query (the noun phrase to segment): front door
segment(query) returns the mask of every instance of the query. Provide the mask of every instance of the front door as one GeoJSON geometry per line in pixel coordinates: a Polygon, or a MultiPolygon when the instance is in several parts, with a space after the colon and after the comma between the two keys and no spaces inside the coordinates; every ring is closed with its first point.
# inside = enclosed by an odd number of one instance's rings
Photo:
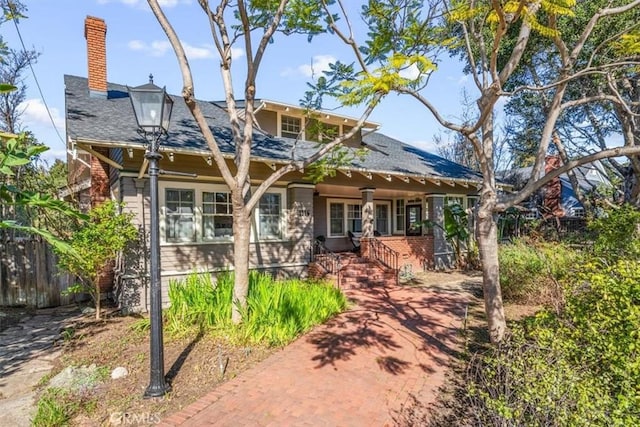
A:
{"type": "Polygon", "coordinates": [[[422,205],[406,205],[406,236],[418,236],[422,235],[422,226],[418,224],[422,221],[422,205]]]}

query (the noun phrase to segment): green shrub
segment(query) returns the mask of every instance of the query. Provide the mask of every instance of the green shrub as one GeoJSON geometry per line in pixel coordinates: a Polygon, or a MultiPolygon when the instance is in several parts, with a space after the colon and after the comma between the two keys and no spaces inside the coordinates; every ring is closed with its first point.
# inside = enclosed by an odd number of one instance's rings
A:
{"type": "Polygon", "coordinates": [[[623,260],[612,266],[603,268],[600,264],[588,264],[579,276],[572,292],[567,295],[566,309],[558,318],[548,313],[540,313],[537,317],[531,335],[544,345],[555,347],[564,352],[574,365],[588,367],[594,376],[598,378],[602,393],[607,393],[615,403],[611,409],[612,416],[623,419],[633,413],[640,414],[640,264],[634,261],[623,260]]]}
{"type": "Polygon", "coordinates": [[[608,268],[596,263],[586,264],[569,285],[563,310],[558,312],[544,311],[512,328],[513,333],[504,343],[485,354],[473,358],[466,372],[461,410],[473,425],[602,425],[621,426],[636,425],[640,408],[640,263],[626,260],[608,268]]]}
{"type": "Polygon", "coordinates": [[[506,301],[523,302],[549,303],[551,298],[559,298],[561,285],[566,282],[573,272],[581,256],[581,253],[561,243],[551,242],[535,242],[527,240],[517,240],[513,242],[502,245],[499,250],[500,279],[503,296],[506,301]]]}
{"type": "Polygon", "coordinates": [[[608,420],[607,411],[612,402],[607,394],[602,395],[597,378],[572,363],[563,352],[548,348],[524,339],[521,330],[517,332],[498,347],[483,355],[478,355],[469,363],[465,376],[466,384],[461,404],[470,425],[505,426],[567,426],[604,425],[608,420]]]}
{"type": "Polygon", "coordinates": [[[275,281],[270,275],[252,271],[250,275],[247,308],[243,315],[243,323],[234,326],[231,322],[231,308],[234,277],[230,272],[219,275],[215,285],[208,274],[190,274],[185,281],[174,281],[170,282],[169,297],[172,306],[165,313],[168,333],[183,333],[193,328],[203,329],[220,332],[227,336],[248,342],[272,345],[284,345],[311,328],[345,309],[347,300],[339,290],[328,284],[297,280],[275,281]]]}
{"type": "Polygon", "coordinates": [[[620,258],[640,260],[640,211],[636,208],[628,204],[619,207],[609,209],[601,216],[589,223],[589,228],[596,233],[596,237],[593,247],[593,252],[595,256],[609,262],[615,262],[620,258]]]}

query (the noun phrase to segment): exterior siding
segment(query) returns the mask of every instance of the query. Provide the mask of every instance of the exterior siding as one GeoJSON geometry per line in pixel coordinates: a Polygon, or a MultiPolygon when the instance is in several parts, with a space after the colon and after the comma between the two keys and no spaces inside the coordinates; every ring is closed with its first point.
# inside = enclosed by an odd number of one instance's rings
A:
{"type": "MultiPolygon", "coordinates": [[[[304,274],[306,265],[309,261],[313,226],[312,213],[313,195],[313,188],[307,184],[298,189],[295,185],[287,190],[286,205],[282,205],[286,222],[285,239],[276,241],[258,241],[250,243],[250,268],[266,270],[277,276],[290,276],[304,274]]],[[[149,301],[147,264],[145,258],[148,245],[148,226],[150,222],[149,189],[149,180],[126,176],[121,178],[122,200],[126,204],[125,210],[134,214],[134,223],[141,228],[141,238],[121,269],[121,277],[116,293],[121,306],[129,310],[147,310],[149,301]]],[[[233,242],[217,242],[213,243],[199,242],[197,243],[161,243],[161,274],[163,302],[168,303],[168,285],[171,280],[184,278],[193,271],[214,273],[233,268],[233,242]]]]}
{"type": "MultiPolygon", "coordinates": [[[[361,131],[357,131],[355,135],[348,139],[344,142],[344,145],[351,147],[357,148],[361,146],[362,144],[362,136],[361,131]]],[[[343,134],[345,134],[349,132],[352,128],[352,127],[344,125],[343,128],[343,134]]]]}
{"type": "Polygon", "coordinates": [[[261,129],[265,132],[271,135],[275,136],[279,134],[278,130],[277,121],[277,112],[273,111],[260,110],[256,115],[256,119],[259,124],[261,129]]]}

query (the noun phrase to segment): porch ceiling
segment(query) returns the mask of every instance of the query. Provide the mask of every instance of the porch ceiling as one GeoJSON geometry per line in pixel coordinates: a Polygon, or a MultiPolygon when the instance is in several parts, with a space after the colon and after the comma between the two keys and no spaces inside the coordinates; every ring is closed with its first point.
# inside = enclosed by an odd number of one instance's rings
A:
{"type": "MultiPolygon", "coordinates": [[[[333,185],[320,183],[315,186],[320,196],[334,197],[361,198],[361,191],[357,187],[333,185]]],[[[421,197],[430,191],[411,191],[396,189],[376,188],[374,194],[374,198],[378,199],[381,198],[393,198],[402,197],[406,198],[421,197]]],[[[428,186],[424,188],[427,190],[428,186]]]]}

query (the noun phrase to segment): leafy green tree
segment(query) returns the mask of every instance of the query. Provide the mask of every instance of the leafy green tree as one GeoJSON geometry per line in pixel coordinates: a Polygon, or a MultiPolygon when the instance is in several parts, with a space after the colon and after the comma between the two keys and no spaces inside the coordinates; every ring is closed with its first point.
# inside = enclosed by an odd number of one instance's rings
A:
{"type": "MultiPolygon", "coordinates": [[[[344,153],[340,152],[341,144],[357,133],[379,99],[375,95],[368,101],[364,114],[350,131],[338,137],[322,132],[327,141],[318,145],[316,152],[306,157],[294,157],[290,162],[279,167],[256,188],[252,190],[249,172],[254,127],[256,123],[254,102],[257,89],[257,79],[263,59],[277,34],[305,34],[310,41],[315,36],[327,31],[327,23],[331,18],[326,8],[335,2],[330,0],[320,2],[315,0],[220,1],[216,6],[208,0],[200,0],[199,4],[208,21],[212,38],[220,59],[220,68],[235,149],[234,168],[229,167],[203,114],[196,102],[195,88],[190,65],[179,37],[164,13],[157,0],[147,0],[176,54],[183,80],[183,97],[205,139],[225,184],[229,187],[233,207],[234,255],[234,283],[232,320],[238,324],[241,320],[241,313],[245,310],[249,283],[249,242],[252,212],[267,189],[286,174],[305,168],[323,159],[327,155],[337,162],[345,161],[344,153]],[[237,65],[232,58],[232,48],[240,43],[247,55],[237,65]],[[243,96],[236,96],[231,79],[243,79],[243,96]],[[242,112],[236,103],[237,97],[245,100],[242,112]]],[[[312,110],[318,107],[318,97],[308,96],[303,104],[312,110]]],[[[324,162],[314,172],[314,180],[331,171],[324,162]]],[[[318,79],[317,86],[326,84],[326,79],[318,79]]]]}
{"type": "MultiPolygon", "coordinates": [[[[584,75],[567,88],[564,98],[569,107],[564,109],[557,120],[554,138],[558,153],[564,162],[583,155],[594,149],[606,150],[609,137],[616,134],[623,136],[625,146],[638,145],[638,129],[635,117],[640,111],[638,103],[639,90],[637,69],[624,67],[611,73],[612,78],[605,83],[603,75],[597,73],[584,75]],[[593,102],[583,102],[589,98],[593,102]]],[[[507,101],[505,108],[512,120],[510,128],[510,145],[514,150],[517,163],[521,166],[530,166],[535,160],[537,141],[540,137],[551,98],[548,93],[527,91],[519,91],[507,101]]],[[[606,18],[606,25],[599,26],[585,42],[583,50],[577,61],[585,65],[596,66],[609,62],[625,47],[629,59],[637,61],[637,54],[626,41],[630,37],[622,35],[640,19],[640,10],[634,8],[625,13],[606,18]],[[610,39],[617,39],[615,43],[610,43],[610,39]]],[[[521,66],[515,71],[511,84],[541,86],[549,83],[562,65],[547,47],[544,36],[533,33],[529,51],[524,55],[521,66]]],[[[640,207],[640,161],[633,155],[628,165],[622,164],[614,158],[604,159],[602,163],[612,172],[625,177],[626,201],[640,207]]],[[[564,20],[563,37],[567,41],[575,40],[594,13],[610,4],[621,6],[628,2],[617,1],[595,0],[577,5],[574,16],[564,20]]],[[[577,196],[582,195],[573,172],[567,171],[577,196]]]]}
{"type": "MultiPolygon", "coordinates": [[[[61,239],[69,230],[69,223],[77,220],[82,221],[85,217],[71,208],[68,204],[56,198],[58,186],[52,185],[43,185],[43,178],[48,176],[45,170],[35,167],[35,162],[40,154],[48,150],[47,146],[36,144],[30,134],[23,132],[18,135],[14,134],[21,130],[19,124],[20,109],[19,104],[24,100],[26,87],[21,74],[30,62],[38,57],[34,51],[20,53],[8,48],[0,34],[0,218],[0,227],[4,238],[10,232],[15,232],[39,235],[50,243],[59,251],[66,251],[73,256],[79,256],[61,239]],[[65,218],[57,223],[65,224],[64,231],[50,227],[52,217],[65,218]]],[[[26,8],[20,1],[10,0],[0,0],[0,9],[2,13],[0,24],[25,17],[26,8]]]]}
{"type": "MultiPolygon", "coordinates": [[[[544,175],[544,161],[560,116],[566,110],[582,104],[593,104],[608,100],[623,108],[628,108],[631,101],[622,97],[612,98],[605,90],[609,81],[618,82],[621,75],[627,75],[637,69],[637,31],[635,23],[628,22],[597,48],[605,54],[590,62],[591,53],[585,47],[598,33],[607,31],[611,19],[638,11],[640,0],[611,2],[591,8],[591,2],[576,2],[572,0],[554,0],[542,2],[529,2],[522,0],[497,1],[481,0],[471,2],[455,0],[424,2],[408,0],[371,0],[362,8],[362,16],[369,29],[368,38],[361,47],[363,65],[376,64],[377,68],[367,72],[352,73],[342,85],[352,90],[339,98],[346,104],[358,104],[394,92],[408,95],[423,105],[443,127],[458,133],[470,142],[483,178],[476,218],[476,232],[483,271],[483,291],[491,341],[502,341],[506,328],[499,278],[497,214],[521,202],[552,179],[580,165],[601,159],[640,153],[640,147],[629,146],[603,150],[566,162],[562,167],[544,175]],[[496,147],[495,108],[499,100],[521,93],[544,94],[548,101],[538,135],[531,139],[535,153],[531,175],[522,189],[510,194],[499,191],[494,160],[496,147]],[[444,117],[422,89],[428,84],[430,74],[437,71],[437,55],[443,49],[463,60],[477,90],[474,119],[469,122],[455,122],[444,117]],[[547,74],[541,85],[519,81],[517,72],[527,61],[532,49],[545,55],[548,60],[540,60],[535,69],[547,74]],[[602,91],[598,94],[577,99],[567,98],[571,90],[582,85],[584,76],[601,76],[593,81],[602,91]],[[421,74],[415,79],[403,78],[401,70],[418,63],[421,74]],[[584,14],[586,19],[576,19],[576,14],[584,14]]],[[[333,21],[331,29],[348,44],[357,44],[349,34],[341,31],[333,21]]]]}
{"type": "MultiPolygon", "coordinates": [[[[57,200],[48,195],[21,190],[5,181],[4,177],[10,177],[14,175],[14,169],[32,162],[33,157],[49,149],[43,146],[32,146],[24,149],[16,138],[10,138],[5,134],[0,134],[0,139],[4,139],[0,147],[0,206],[3,212],[30,209],[58,213],[69,219],[84,219],[83,215],[75,211],[65,201],[57,200]]],[[[17,219],[4,216],[0,218],[0,230],[9,231],[15,231],[38,235],[44,238],[57,250],[61,252],[68,252],[73,258],[78,256],[67,243],[45,228],[23,223],[17,219]]]]}
{"type": "Polygon", "coordinates": [[[70,273],[74,274],[80,278],[81,282],[69,290],[74,293],[89,293],[94,301],[96,308],[96,319],[100,319],[101,306],[100,299],[100,280],[104,271],[126,247],[128,243],[137,238],[137,230],[131,221],[133,214],[121,213],[121,206],[112,201],[108,201],[90,210],[89,215],[89,221],[73,234],[69,242],[72,249],[81,256],[75,256],[65,251],[59,252],[59,266],[70,273]]]}

